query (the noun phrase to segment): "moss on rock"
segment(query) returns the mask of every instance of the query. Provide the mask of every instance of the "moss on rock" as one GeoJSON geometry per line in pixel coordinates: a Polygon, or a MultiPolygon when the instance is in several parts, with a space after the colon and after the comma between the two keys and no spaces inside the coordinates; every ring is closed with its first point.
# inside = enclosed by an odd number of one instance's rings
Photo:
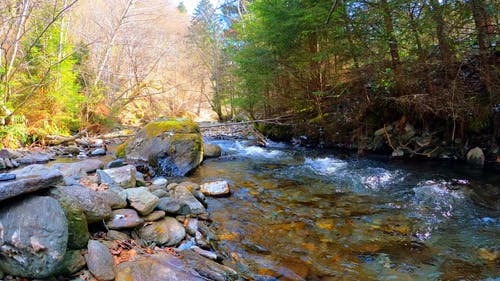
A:
{"type": "Polygon", "coordinates": [[[199,126],[194,122],[188,119],[178,118],[164,118],[152,122],[146,125],[141,131],[145,132],[147,136],[151,138],[159,136],[160,134],[167,133],[187,134],[192,133],[199,133],[199,126]]]}
{"type": "Polygon", "coordinates": [[[119,145],[118,145],[115,151],[115,156],[118,158],[125,158],[126,154],[126,152],[127,142],[125,142],[119,145]]]}
{"type": "Polygon", "coordinates": [[[198,124],[188,119],[180,118],[163,118],[154,121],[146,125],[132,138],[125,143],[117,147],[115,154],[116,156],[125,158],[132,163],[147,163],[156,171],[158,175],[175,176],[183,176],[198,166],[203,161],[203,143],[198,124]]]}

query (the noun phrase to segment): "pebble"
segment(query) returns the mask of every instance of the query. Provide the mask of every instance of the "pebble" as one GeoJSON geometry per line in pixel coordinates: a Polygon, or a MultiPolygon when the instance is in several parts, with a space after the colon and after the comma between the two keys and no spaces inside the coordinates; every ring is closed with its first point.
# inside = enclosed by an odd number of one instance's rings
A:
{"type": "Polygon", "coordinates": [[[210,251],[199,248],[201,247],[196,246],[192,246],[190,249],[202,256],[212,260],[215,260],[219,259],[218,255],[210,251]]]}
{"type": "Polygon", "coordinates": [[[110,162],[106,165],[106,169],[115,168],[121,167],[125,165],[125,164],[123,160],[124,159],[117,159],[115,160],[114,160],[110,162]]]}
{"type": "Polygon", "coordinates": [[[91,153],[92,156],[97,156],[106,155],[106,150],[103,148],[98,148],[94,150],[91,153]]]}
{"type": "Polygon", "coordinates": [[[165,217],[166,213],[165,211],[157,210],[142,218],[147,222],[156,221],[164,217],[165,217]]]}

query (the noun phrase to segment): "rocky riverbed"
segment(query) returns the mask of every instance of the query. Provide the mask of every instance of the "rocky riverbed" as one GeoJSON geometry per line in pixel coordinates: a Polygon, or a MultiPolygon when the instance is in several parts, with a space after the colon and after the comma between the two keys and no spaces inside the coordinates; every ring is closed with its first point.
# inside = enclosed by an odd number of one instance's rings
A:
{"type": "Polygon", "coordinates": [[[4,280],[18,280],[22,277],[35,279],[94,280],[204,280],[231,280],[239,278],[236,272],[220,263],[222,259],[213,249],[211,245],[217,239],[210,227],[210,216],[206,209],[205,196],[218,195],[229,195],[229,185],[220,182],[204,184],[202,188],[194,182],[170,182],[162,176],[145,182],[132,164],[107,169],[101,160],[89,159],[80,162],[47,166],[39,164],[30,165],[10,172],[16,175],[16,179],[0,182],[0,199],[2,203],[0,210],[0,266],[4,280]]]}
{"type": "Polygon", "coordinates": [[[0,280],[214,280],[236,280],[240,278],[237,272],[224,264],[224,258],[214,250],[214,244],[218,239],[211,227],[211,216],[207,211],[206,196],[230,196],[231,191],[228,183],[224,181],[197,183],[184,180],[173,181],[165,176],[183,176],[200,164],[203,158],[220,156],[220,147],[202,144],[201,137],[196,124],[190,123],[186,127],[185,120],[169,119],[150,124],[125,143],[121,149],[125,152],[120,159],[101,160],[91,157],[106,154],[105,141],[100,145],[83,147],[77,143],[53,148],[49,151],[23,151],[1,150],[0,155],[5,168],[21,167],[3,174],[0,184],[0,280]],[[47,163],[60,155],[73,155],[73,163],[47,163]],[[141,158],[140,150],[152,154],[141,158]],[[156,158],[150,164],[153,152],[156,158]]]}

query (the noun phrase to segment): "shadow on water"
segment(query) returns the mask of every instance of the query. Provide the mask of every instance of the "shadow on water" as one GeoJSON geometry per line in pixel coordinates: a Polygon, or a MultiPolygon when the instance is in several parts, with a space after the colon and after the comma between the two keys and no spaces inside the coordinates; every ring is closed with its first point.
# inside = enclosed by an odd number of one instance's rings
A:
{"type": "Polygon", "coordinates": [[[209,199],[209,207],[217,228],[220,250],[226,253],[233,266],[254,280],[485,280],[499,277],[499,255],[500,205],[500,175],[475,168],[443,162],[394,161],[385,159],[359,159],[350,155],[337,155],[332,151],[316,151],[294,148],[279,144],[273,144],[267,148],[248,146],[241,142],[219,141],[224,153],[220,159],[207,161],[190,177],[200,182],[222,179],[230,180],[234,194],[228,198],[209,199]]]}

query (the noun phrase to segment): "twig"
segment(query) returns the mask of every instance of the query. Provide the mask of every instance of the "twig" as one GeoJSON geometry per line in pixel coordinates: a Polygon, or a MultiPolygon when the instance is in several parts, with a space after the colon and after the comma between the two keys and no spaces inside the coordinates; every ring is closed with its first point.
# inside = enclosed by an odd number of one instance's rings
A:
{"type": "Polygon", "coordinates": [[[384,134],[386,137],[387,141],[389,145],[393,150],[394,151],[396,150],[392,143],[392,142],[386,128],[386,127],[385,123],[383,128],[384,130],[384,134]]]}

